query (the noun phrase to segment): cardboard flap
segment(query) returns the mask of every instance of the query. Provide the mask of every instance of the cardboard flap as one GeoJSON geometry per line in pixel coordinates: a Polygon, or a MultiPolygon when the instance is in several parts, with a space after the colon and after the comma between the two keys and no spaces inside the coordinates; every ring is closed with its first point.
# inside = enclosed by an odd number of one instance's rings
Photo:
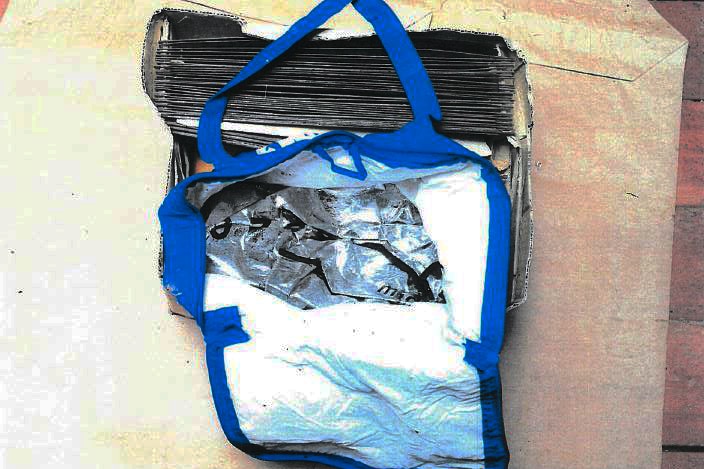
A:
{"type": "Polygon", "coordinates": [[[432,28],[466,29],[480,32],[500,34],[522,52],[529,63],[594,75],[630,81],[638,78],[687,43],[686,39],[667,23],[646,0],[633,0],[628,3],[615,0],[601,0],[597,2],[585,2],[561,0],[447,0],[433,10],[432,28]]]}
{"type": "MultiPolygon", "coordinates": [[[[529,63],[632,82],[686,44],[686,39],[666,22],[646,0],[631,0],[627,2],[616,0],[581,1],[572,0],[386,0],[409,30],[450,29],[501,35],[524,55],[529,63]]],[[[308,12],[319,0],[290,0],[284,3],[274,0],[262,0],[247,3],[246,8],[230,0],[212,1],[208,4],[247,19],[247,33],[270,38],[280,35],[288,25],[308,12]]],[[[331,37],[371,34],[371,27],[349,6],[323,26],[335,30],[327,33],[331,37]]]]}

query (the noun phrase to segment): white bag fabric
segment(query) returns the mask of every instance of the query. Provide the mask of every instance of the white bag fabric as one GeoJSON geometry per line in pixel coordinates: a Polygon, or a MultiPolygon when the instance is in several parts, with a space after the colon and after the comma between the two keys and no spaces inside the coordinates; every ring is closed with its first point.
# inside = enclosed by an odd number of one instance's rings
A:
{"type": "MultiPolygon", "coordinates": [[[[365,160],[369,174],[364,184],[395,182],[418,207],[426,229],[436,244],[443,272],[446,303],[416,303],[411,306],[357,303],[303,311],[234,277],[215,274],[206,274],[204,308],[205,312],[237,305],[249,341],[225,348],[224,357],[228,384],[242,430],[249,441],[272,450],[293,451],[315,448],[316,452],[346,456],[374,467],[463,468],[484,467],[474,460],[484,459],[478,372],[464,361],[464,341],[479,339],[488,235],[488,206],[485,184],[476,165],[468,164],[426,172],[435,173],[421,178],[397,180],[419,172],[392,169],[365,160]]],[[[256,178],[273,183],[314,187],[356,185],[362,182],[325,171],[319,158],[304,154],[256,178]]]]}

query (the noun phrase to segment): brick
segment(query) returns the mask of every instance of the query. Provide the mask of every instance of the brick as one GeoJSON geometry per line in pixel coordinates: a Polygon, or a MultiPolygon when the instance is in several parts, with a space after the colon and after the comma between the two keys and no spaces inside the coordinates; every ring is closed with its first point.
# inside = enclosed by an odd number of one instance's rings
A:
{"type": "Polygon", "coordinates": [[[2,20],[3,15],[7,8],[9,3],[9,0],[0,0],[0,20],[2,20]]]}
{"type": "Polygon", "coordinates": [[[678,453],[663,453],[662,469],[700,469],[704,468],[704,453],[678,453]]]}
{"type": "Polygon", "coordinates": [[[677,191],[677,205],[704,205],[704,102],[683,101],[679,151],[679,161],[677,191]]]}
{"type": "Polygon", "coordinates": [[[675,212],[675,228],[673,243],[670,312],[670,319],[697,321],[704,321],[704,206],[691,207],[687,206],[677,206],[675,212]]]}
{"type": "Polygon", "coordinates": [[[675,321],[670,321],[668,331],[668,342],[663,429],[663,445],[704,446],[704,359],[704,324],[675,321]]]}
{"type": "Polygon", "coordinates": [[[704,1],[656,1],[651,3],[660,14],[689,41],[689,47],[685,69],[684,87],[683,94],[684,99],[700,100],[704,99],[704,1]]]}

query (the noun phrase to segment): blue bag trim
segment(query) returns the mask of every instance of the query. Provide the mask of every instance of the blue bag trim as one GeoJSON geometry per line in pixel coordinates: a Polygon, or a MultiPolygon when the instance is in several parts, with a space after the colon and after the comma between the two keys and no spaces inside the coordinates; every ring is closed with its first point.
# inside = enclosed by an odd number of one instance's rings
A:
{"type": "Polygon", "coordinates": [[[480,342],[466,341],[465,362],[477,369],[480,380],[480,399],[482,412],[485,465],[487,469],[507,468],[509,457],[502,419],[500,378],[497,363],[503,339],[508,270],[510,217],[510,200],[498,173],[491,163],[434,130],[431,119],[440,120],[439,105],[426,72],[402,25],[382,0],[352,0],[355,7],[375,28],[395,67],[413,110],[414,119],[396,132],[360,136],[344,131],[333,131],[308,140],[301,140],[285,147],[273,144],[259,152],[246,152],[231,158],[222,145],[220,124],[227,102],[226,93],[250,77],[344,7],[350,0],[324,0],[308,15],[297,22],[280,38],[268,46],[229,83],[206,103],[199,124],[198,143],[202,158],[216,165],[216,172],[194,175],[170,190],[158,212],[164,240],[164,285],[194,317],[203,331],[207,345],[206,355],[214,402],[223,431],[232,444],[258,459],[274,461],[313,461],[344,469],[375,469],[352,459],[324,454],[284,452],[271,452],[248,441],[239,425],[227,380],[224,359],[224,347],[247,341],[236,306],[203,313],[205,268],[205,225],[200,212],[186,201],[186,190],[194,183],[207,180],[235,181],[267,170],[309,148],[330,162],[332,171],[360,179],[367,176],[358,154],[364,154],[392,168],[404,167],[413,169],[439,167],[469,160],[482,166],[481,176],[486,183],[490,214],[487,265],[482,311],[480,342]],[[358,171],[338,167],[323,149],[337,145],[348,148],[358,171]]]}
{"type": "Polygon", "coordinates": [[[226,307],[213,311],[209,311],[202,327],[206,343],[206,360],[213,398],[217,415],[224,433],[231,443],[246,452],[256,451],[257,447],[251,444],[240,428],[239,422],[231,396],[229,387],[227,383],[224,356],[224,348],[232,345],[247,342],[250,338],[242,327],[238,307],[226,307]]]}
{"type": "Polygon", "coordinates": [[[498,356],[503,344],[506,301],[508,282],[510,247],[510,224],[511,206],[510,199],[497,171],[492,167],[483,166],[482,177],[486,183],[489,206],[489,237],[482,308],[480,335],[481,346],[492,354],[473,354],[471,345],[466,348],[465,360],[470,364],[475,363],[480,380],[480,400],[482,413],[485,469],[506,469],[510,458],[505,432],[502,410],[502,393],[500,375],[498,367],[498,356]]]}

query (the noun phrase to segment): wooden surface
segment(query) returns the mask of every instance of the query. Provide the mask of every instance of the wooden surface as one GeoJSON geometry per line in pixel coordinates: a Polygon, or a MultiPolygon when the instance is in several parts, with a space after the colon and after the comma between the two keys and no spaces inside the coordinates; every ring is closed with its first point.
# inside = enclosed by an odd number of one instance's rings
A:
{"type": "Polygon", "coordinates": [[[685,71],[678,176],[677,202],[673,251],[671,298],[663,427],[663,469],[704,469],[704,1],[654,1],[653,6],[690,41],[685,71]]]}

